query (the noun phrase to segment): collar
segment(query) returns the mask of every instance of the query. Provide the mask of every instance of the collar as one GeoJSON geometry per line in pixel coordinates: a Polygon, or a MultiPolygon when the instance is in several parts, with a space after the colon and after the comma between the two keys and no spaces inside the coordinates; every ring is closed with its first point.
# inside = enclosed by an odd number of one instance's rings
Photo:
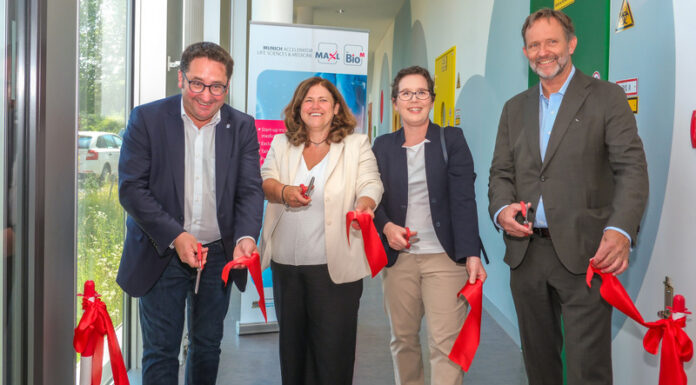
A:
{"type": "MultiPolygon", "coordinates": [[[[559,94],[563,96],[564,96],[567,89],[571,80],[574,76],[576,70],[574,65],[572,65],[571,71],[568,77],[561,88],[556,92],[551,94],[551,95],[555,94],[559,94]]],[[[540,100],[541,100],[545,99],[541,82],[539,82],[539,90],[540,100]]]]}
{"type": "MultiPolygon", "coordinates": [[[[221,120],[221,109],[219,109],[215,114],[211,120],[211,121],[207,123],[204,127],[207,126],[216,126],[221,120]]],[[[188,119],[193,125],[193,122],[186,112],[183,105],[183,98],[182,96],[180,103],[180,112],[182,119],[188,119]]]]}

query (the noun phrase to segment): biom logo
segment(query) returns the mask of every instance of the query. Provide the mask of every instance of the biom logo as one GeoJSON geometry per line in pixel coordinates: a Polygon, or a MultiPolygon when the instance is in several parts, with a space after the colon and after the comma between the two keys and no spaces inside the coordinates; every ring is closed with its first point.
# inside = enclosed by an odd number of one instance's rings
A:
{"type": "Polygon", "coordinates": [[[352,45],[348,44],[344,46],[344,60],[345,64],[350,65],[360,66],[366,60],[366,55],[362,46],[358,45],[352,45]]]}

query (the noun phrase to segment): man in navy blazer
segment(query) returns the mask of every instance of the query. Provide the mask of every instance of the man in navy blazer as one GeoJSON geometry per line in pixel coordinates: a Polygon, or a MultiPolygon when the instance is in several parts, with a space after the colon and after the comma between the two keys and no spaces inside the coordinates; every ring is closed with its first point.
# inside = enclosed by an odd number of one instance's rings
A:
{"type": "MultiPolygon", "coordinates": [[[[259,165],[259,147],[253,118],[225,104],[233,63],[228,53],[215,43],[194,43],[183,52],[179,73],[179,84],[182,94],[139,106],[132,111],[124,137],[119,166],[119,195],[121,204],[128,213],[126,238],[117,281],[128,295],[140,298],[139,312],[143,336],[143,384],[176,384],[178,380],[178,359],[185,314],[189,314],[187,323],[190,342],[186,366],[186,384],[214,384],[216,380],[224,320],[228,307],[231,285],[225,286],[220,277],[223,267],[229,260],[256,252],[256,239],[261,227],[263,203],[259,165]],[[203,264],[199,289],[196,281],[197,269],[203,264]],[[196,252],[199,241],[203,245],[201,256],[196,252]]],[[[241,291],[246,284],[246,269],[234,269],[230,277],[241,291]]]]}

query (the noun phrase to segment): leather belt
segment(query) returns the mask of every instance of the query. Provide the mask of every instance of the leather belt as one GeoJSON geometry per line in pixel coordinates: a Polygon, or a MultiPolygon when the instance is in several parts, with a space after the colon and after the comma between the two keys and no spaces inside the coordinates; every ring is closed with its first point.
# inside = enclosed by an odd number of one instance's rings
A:
{"type": "Polygon", "coordinates": [[[533,228],[532,230],[534,235],[535,235],[542,238],[546,238],[550,239],[551,237],[551,235],[548,228],[533,228]]]}

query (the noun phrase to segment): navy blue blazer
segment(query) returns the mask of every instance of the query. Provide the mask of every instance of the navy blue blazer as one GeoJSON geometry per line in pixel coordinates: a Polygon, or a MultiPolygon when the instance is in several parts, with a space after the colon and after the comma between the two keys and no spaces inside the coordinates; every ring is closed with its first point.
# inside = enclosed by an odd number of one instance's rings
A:
{"type": "MultiPolygon", "coordinates": [[[[447,126],[444,130],[448,161],[446,165],[441,147],[440,126],[430,122],[426,136],[430,142],[425,144],[425,164],[431,214],[436,235],[443,248],[451,259],[461,264],[470,256],[479,256],[480,249],[477,211],[475,199],[473,158],[461,129],[447,126]]],[[[387,266],[391,266],[396,262],[398,251],[390,248],[382,229],[390,221],[399,226],[405,226],[408,200],[408,175],[406,151],[402,146],[405,140],[403,128],[395,132],[377,137],[374,142],[373,151],[376,157],[384,188],[382,200],[375,212],[374,222],[382,240],[388,259],[387,266]]]]}
{"type": "MultiPolygon", "coordinates": [[[[132,111],[124,134],[119,163],[119,199],[128,215],[126,223],[127,232],[121,261],[117,277],[118,284],[131,296],[139,297],[147,293],[161,275],[172,257],[179,257],[169,246],[184,229],[185,138],[181,110],[181,94],[137,107],[132,111]]],[[[262,191],[259,164],[259,146],[253,118],[224,104],[221,110],[221,120],[215,129],[215,152],[217,219],[226,256],[230,260],[237,240],[244,235],[257,239],[261,228],[264,196],[262,191]]],[[[245,290],[247,271],[233,269],[230,276],[240,290],[245,290]]]]}

